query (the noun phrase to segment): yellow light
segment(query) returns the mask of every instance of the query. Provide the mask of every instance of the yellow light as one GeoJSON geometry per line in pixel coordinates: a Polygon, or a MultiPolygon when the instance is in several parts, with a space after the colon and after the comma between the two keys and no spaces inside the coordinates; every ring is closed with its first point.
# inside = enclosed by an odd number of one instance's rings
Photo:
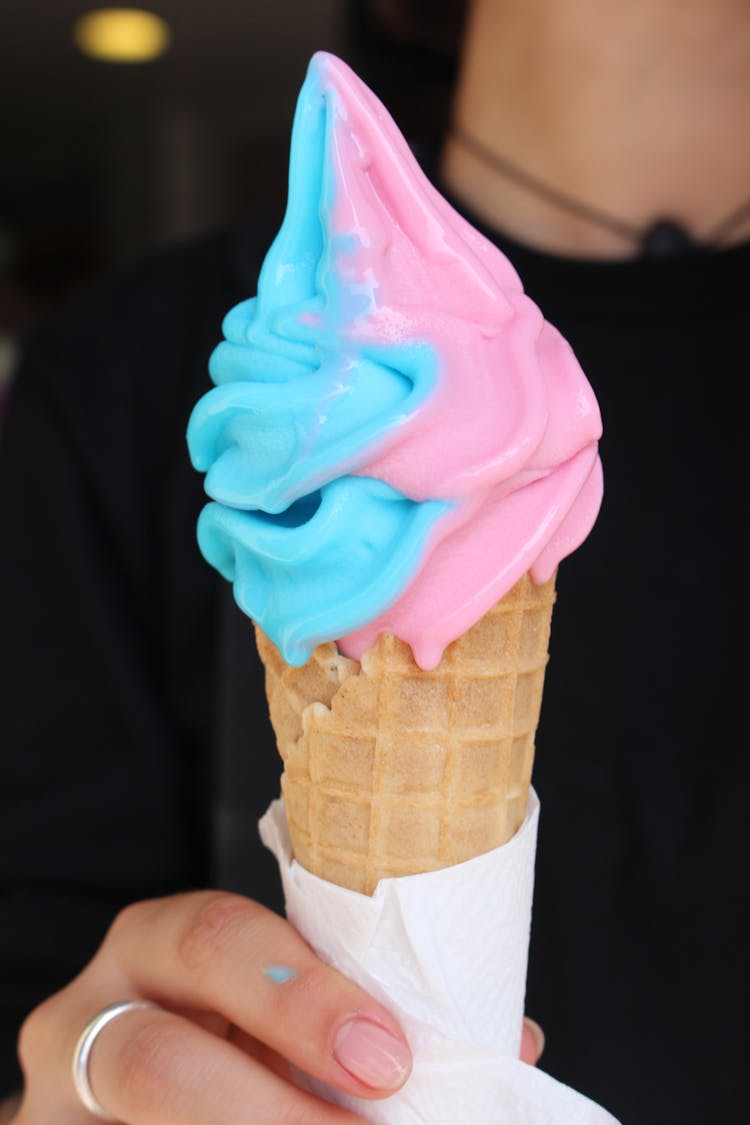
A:
{"type": "Polygon", "coordinates": [[[134,63],[152,60],[163,54],[168,48],[171,36],[169,27],[163,19],[148,11],[132,8],[108,8],[88,12],[77,20],[73,31],[75,43],[84,53],[94,58],[116,63],[134,63]]]}

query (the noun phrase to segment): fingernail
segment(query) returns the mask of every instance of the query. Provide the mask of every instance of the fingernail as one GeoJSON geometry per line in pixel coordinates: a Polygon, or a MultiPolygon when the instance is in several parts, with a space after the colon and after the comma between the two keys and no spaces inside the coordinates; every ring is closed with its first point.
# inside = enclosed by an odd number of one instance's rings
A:
{"type": "Polygon", "coordinates": [[[379,1025],[364,1019],[355,1019],[341,1026],[336,1036],[333,1053],[339,1064],[353,1076],[366,1085],[378,1089],[392,1089],[401,1085],[411,1068],[411,1055],[406,1045],[379,1025]]]}
{"type": "Polygon", "coordinates": [[[528,1017],[524,1017],[524,1022],[531,1034],[537,1050],[537,1057],[541,1056],[544,1050],[546,1039],[543,1031],[539,1024],[528,1017]]]}

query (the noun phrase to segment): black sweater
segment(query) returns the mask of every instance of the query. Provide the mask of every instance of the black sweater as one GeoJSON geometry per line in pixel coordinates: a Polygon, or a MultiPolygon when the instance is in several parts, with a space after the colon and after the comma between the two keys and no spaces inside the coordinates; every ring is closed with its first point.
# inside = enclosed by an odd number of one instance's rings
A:
{"type": "MultiPolygon", "coordinates": [[[[604,419],[605,504],[591,537],[561,568],[534,778],[542,803],[527,1009],[547,1031],[546,1070],[599,1100],[628,1125],[732,1123],[745,1119],[738,1091],[743,1068],[745,837],[743,813],[749,790],[739,647],[744,631],[745,421],[739,391],[745,373],[750,246],[663,262],[593,263],[559,259],[500,240],[532,296],[572,344],[597,393],[604,419]]],[[[281,909],[276,869],[258,841],[254,823],[278,789],[278,769],[250,627],[195,547],[195,521],[203,500],[201,480],[189,465],[183,433],[191,406],[208,387],[207,360],[228,307],[255,292],[258,267],[274,231],[229,230],[158,254],[89,289],[28,333],[2,433],[0,590],[4,654],[0,788],[0,1093],[18,1084],[14,1041],[24,1012],[75,974],[93,953],[115,911],[130,900],[211,883],[241,890],[281,909]]]]}

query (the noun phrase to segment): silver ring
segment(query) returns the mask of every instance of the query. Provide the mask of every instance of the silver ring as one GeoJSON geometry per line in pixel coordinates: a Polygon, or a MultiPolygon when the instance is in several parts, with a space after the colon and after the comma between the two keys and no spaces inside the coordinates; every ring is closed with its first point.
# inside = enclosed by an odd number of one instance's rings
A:
{"type": "Polygon", "coordinates": [[[72,1073],[75,1089],[85,1108],[91,1113],[108,1122],[114,1122],[120,1120],[110,1116],[100,1104],[91,1087],[89,1072],[89,1060],[92,1049],[97,1038],[105,1026],[126,1012],[157,1007],[152,1003],[145,1001],[123,1001],[107,1006],[97,1014],[87,1023],[77,1041],[72,1060],[72,1073]]]}

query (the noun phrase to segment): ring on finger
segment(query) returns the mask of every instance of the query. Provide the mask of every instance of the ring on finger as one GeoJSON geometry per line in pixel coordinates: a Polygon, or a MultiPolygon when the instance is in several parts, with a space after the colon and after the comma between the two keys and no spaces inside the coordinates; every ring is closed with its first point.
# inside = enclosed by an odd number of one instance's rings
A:
{"type": "Polygon", "coordinates": [[[78,1039],[73,1053],[72,1064],[73,1083],[80,1100],[88,1111],[105,1121],[112,1122],[119,1120],[109,1115],[96,1098],[91,1087],[89,1072],[89,1060],[94,1043],[105,1026],[126,1012],[157,1007],[152,1002],[140,1001],[122,1001],[107,1006],[98,1013],[87,1023],[78,1039]]]}

